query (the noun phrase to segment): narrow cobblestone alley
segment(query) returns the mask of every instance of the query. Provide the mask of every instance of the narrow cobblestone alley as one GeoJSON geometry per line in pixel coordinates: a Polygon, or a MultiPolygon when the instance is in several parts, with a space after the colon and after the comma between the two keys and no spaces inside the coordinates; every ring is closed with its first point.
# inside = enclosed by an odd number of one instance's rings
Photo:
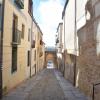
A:
{"type": "Polygon", "coordinates": [[[100,0],[0,0],[0,100],[100,100],[100,0]]]}
{"type": "Polygon", "coordinates": [[[34,86],[29,95],[27,99],[28,100],[66,100],[64,98],[64,94],[60,86],[59,87],[59,83],[58,83],[56,78],[54,74],[54,70],[46,70],[43,75],[42,79],[34,86]]]}
{"type": "Polygon", "coordinates": [[[59,72],[55,69],[44,69],[44,70],[35,76],[23,83],[15,89],[5,96],[4,96],[3,100],[89,100],[83,95],[85,94],[80,93],[80,91],[72,86],[70,83],[63,78],[60,72],[59,72]]]}

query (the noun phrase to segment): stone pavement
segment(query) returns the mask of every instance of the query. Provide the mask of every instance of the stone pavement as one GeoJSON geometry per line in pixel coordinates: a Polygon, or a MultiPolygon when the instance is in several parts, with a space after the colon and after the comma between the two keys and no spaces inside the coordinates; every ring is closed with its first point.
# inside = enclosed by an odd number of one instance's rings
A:
{"type": "Polygon", "coordinates": [[[55,70],[55,74],[58,81],[64,93],[66,100],[90,100],[90,98],[85,96],[80,90],[72,85],[69,81],[65,80],[65,79],[59,71],[55,70]]]}
{"type": "Polygon", "coordinates": [[[55,69],[44,69],[44,70],[40,72],[40,73],[28,80],[23,83],[15,89],[5,96],[4,96],[2,100],[90,100],[87,97],[76,88],[71,85],[72,84],[68,82],[68,81],[63,78],[61,73],[55,69]]]}

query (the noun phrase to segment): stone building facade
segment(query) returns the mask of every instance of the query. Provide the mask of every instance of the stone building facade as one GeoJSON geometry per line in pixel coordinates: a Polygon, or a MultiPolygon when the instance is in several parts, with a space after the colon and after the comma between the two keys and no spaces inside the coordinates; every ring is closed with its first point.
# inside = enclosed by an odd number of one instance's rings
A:
{"type": "Polygon", "coordinates": [[[58,68],[62,73],[64,69],[63,63],[62,56],[63,51],[62,53],[63,46],[62,37],[63,27],[63,23],[59,23],[57,28],[57,32],[56,43],[56,48],[57,58],[58,68]]]}
{"type": "Polygon", "coordinates": [[[37,52],[36,57],[37,55],[37,72],[41,71],[43,69],[44,65],[44,48],[43,35],[42,30],[41,32],[40,28],[38,28],[37,33],[38,34],[37,37],[37,42],[36,46],[37,52]]]}
{"type": "Polygon", "coordinates": [[[75,0],[74,1],[72,0],[68,1],[70,0],[66,0],[66,2],[62,13],[63,25],[63,34],[62,38],[63,44],[63,49],[62,47],[63,51],[63,55],[64,67],[64,73],[63,73],[65,78],[69,80],[74,86],[75,84],[75,77],[76,61],[76,57],[78,54],[77,45],[76,47],[77,43],[77,37],[75,33],[76,29],[75,31],[75,23],[76,25],[75,20],[75,0]]]}
{"type": "MultiPolygon", "coordinates": [[[[84,91],[85,94],[91,97],[91,100],[99,100],[100,98],[100,1],[98,0],[88,0],[87,4],[86,5],[86,15],[88,11],[89,15],[90,13],[90,18],[86,20],[86,24],[81,28],[78,30],[79,44],[79,57],[77,57],[77,66],[76,71],[77,69],[76,78],[77,76],[76,82],[77,86],[83,91],[84,91]]],[[[87,19],[87,14],[86,17],[87,19]]]]}
{"type": "MultiPolygon", "coordinates": [[[[3,26],[4,24],[3,39],[3,69],[2,73],[3,79],[3,92],[5,93],[12,88],[30,76],[30,65],[29,61],[30,51],[30,41],[28,41],[28,38],[27,38],[31,31],[31,28],[32,18],[28,12],[28,1],[22,2],[20,6],[19,3],[11,0],[5,0],[4,11],[4,21],[3,26]],[[28,32],[29,34],[27,34],[28,32]]],[[[29,37],[30,39],[30,36],[29,37]]]]}
{"type": "MultiPolygon", "coordinates": [[[[0,74],[2,74],[2,85],[3,94],[7,93],[10,90],[26,79],[36,74],[37,67],[36,62],[39,62],[39,59],[37,59],[37,56],[39,52],[37,49],[38,44],[36,43],[40,43],[40,40],[39,40],[34,37],[39,37],[38,33],[37,29],[38,30],[40,31],[40,27],[37,24],[33,17],[33,4],[32,0],[2,0],[6,2],[4,2],[4,7],[3,5],[4,10],[3,13],[4,13],[3,17],[3,21],[2,26],[3,24],[3,30],[2,34],[3,34],[2,40],[3,40],[2,46],[3,50],[2,55],[2,73],[1,72],[0,74]]],[[[43,45],[40,46],[44,47],[43,45]]],[[[39,33],[40,35],[41,33],[41,32],[39,33]]],[[[44,57],[43,60],[44,62],[44,57]]],[[[43,68],[42,65],[41,67],[43,68]]],[[[1,22],[1,18],[0,20],[1,22]]],[[[1,69],[1,65],[0,67],[1,69]]],[[[41,37],[42,39],[42,36],[41,37]]]]}

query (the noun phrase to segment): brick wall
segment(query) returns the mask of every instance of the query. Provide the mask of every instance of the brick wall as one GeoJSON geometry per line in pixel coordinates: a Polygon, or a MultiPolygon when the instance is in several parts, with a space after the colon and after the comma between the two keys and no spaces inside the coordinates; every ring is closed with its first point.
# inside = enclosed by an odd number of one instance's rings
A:
{"type": "MultiPolygon", "coordinates": [[[[91,21],[87,22],[87,24],[78,31],[79,43],[79,50],[80,54],[78,58],[77,56],[77,70],[76,79],[77,77],[76,81],[76,85],[86,94],[92,98],[93,92],[93,84],[100,83],[100,56],[97,56],[96,51],[96,44],[97,46],[96,39],[96,32],[95,28],[96,29],[95,27],[98,25],[94,24],[97,21],[95,20],[89,20],[91,21]]],[[[95,94],[95,100],[100,100],[98,99],[96,98],[100,98],[100,89],[97,90],[96,87],[96,85],[94,90],[95,94]]],[[[99,86],[100,88],[100,85],[99,86]]]]}

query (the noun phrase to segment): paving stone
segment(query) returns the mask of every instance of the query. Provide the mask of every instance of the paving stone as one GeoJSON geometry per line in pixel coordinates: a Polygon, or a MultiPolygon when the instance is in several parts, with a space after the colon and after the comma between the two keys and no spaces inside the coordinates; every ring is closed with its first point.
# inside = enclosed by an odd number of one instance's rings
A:
{"type": "Polygon", "coordinates": [[[63,90],[65,97],[69,100],[88,100],[90,99],[86,99],[88,98],[76,88],[69,82],[62,77],[61,76],[60,74],[59,76],[60,72],[55,71],[55,76],[56,74],[57,79],[60,79],[58,81],[63,90]],[[62,82],[62,80],[63,80],[63,81],[62,82]]]}
{"type": "Polygon", "coordinates": [[[27,80],[23,83],[20,85],[15,89],[5,96],[4,97],[2,100],[88,100],[90,99],[86,99],[86,96],[80,92],[77,88],[73,87],[73,85],[68,81],[63,78],[61,73],[55,69],[46,69],[42,71],[35,76],[27,80]]]}

